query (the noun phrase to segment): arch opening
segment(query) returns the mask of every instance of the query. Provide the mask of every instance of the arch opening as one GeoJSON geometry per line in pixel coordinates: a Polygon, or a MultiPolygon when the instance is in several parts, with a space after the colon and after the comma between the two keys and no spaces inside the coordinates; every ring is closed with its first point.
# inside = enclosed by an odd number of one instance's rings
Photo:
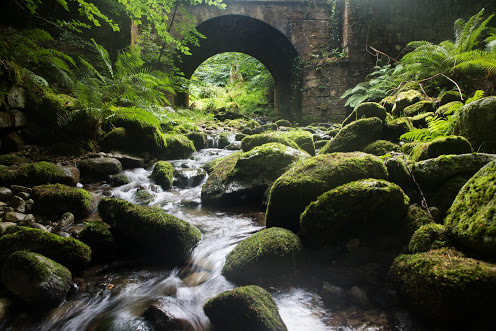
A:
{"type": "MultiPolygon", "coordinates": [[[[269,71],[274,79],[274,110],[277,116],[291,120],[298,120],[301,114],[301,68],[299,55],[294,46],[283,33],[265,22],[250,17],[239,15],[224,15],[207,20],[197,26],[197,30],[207,38],[199,40],[199,45],[190,47],[191,55],[180,55],[177,66],[184,74],[186,79],[190,79],[197,68],[206,60],[214,55],[226,52],[237,52],[246,54],[259,60],[269,71]]],[[[175,104],[188,106],[188,95],[179,93],[174,100],[175,104]]]]}
{"type": "Polygon", "coordinates": [[[189,95],[190,107],[196,109],[217,109],[223,107],[227,109],[237,109],[240,113],[250,115],[250,114],[273,117],[274,95],[274,79],[266,67],[258,60],[244,53],[232,52],[225,52],[214,56],[203,62],[195,71],[190,80],[189,89],[189,95]]]}

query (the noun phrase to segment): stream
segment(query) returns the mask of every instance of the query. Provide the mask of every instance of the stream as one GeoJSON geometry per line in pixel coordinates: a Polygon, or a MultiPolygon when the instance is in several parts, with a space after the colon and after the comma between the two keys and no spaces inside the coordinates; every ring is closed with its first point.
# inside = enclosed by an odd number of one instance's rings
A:
{"type": "MultiPolygon", "coordinates": [[[[175,186],[169,191],[164,191],[148,179],[152,169],[138,168],[124,172],[130,180],[129,184],[118,187],[99,187],[95,190],[97,194],[135,202],[135,193],[138,189],[149,191],[153,196],[152,205],[161,207],[167,212],[197,227],[202,232],[202,239],[192,253],[188,265],[180,268],[168,269],[146,266],[137,268],[134,260],[115,261],[108,265],[94,267],[76,280],[78,286],[61,306],[51,311],[49,315],[35,326],[33,330],[153,330],[151,324],[142,317],[144,309],[152,304],[157,305],[174,316],[187,321],[194,330],[209,330],[211,325],[202,308],[203,304],[209,299],[224,291],[232,289],[236,286],[220,275],[227,254],[242,240],[262,229],[263,211],[222,211],[201,207],[201,185],[182,189],[175,186]]],[[[283,320],[289,330],[341,330],[391,330],[384,317],[385,311],[361,312],[349,311],[345,322],[339,322],[343,313],[336,313],[325,307],[319,295],[309,286],[281,284],[266,288],[273,296],[283,320]],[[366,314],[374,315],[367,321],[366,314]],[[350,318],[355,318],[354,324],[350,318]]],[[[210,148],[194,153],[190,159],[170,161],[177,168],[199,168],[208,161],[228,155],[231,151],[210,148]]]]}

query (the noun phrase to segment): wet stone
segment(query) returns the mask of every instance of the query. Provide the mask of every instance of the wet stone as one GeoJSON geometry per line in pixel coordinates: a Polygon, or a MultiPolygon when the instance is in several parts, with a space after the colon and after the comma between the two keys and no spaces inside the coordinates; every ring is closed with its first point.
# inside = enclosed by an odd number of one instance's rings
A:
{"type": "Polygon", "coordinates": [[[8,204],[9,207],[12,207],[15,212],[24,213],[26,208],[26,204],[24,200],[20,197],[19,196],[15,196],[11,198],[8,204]]]}
{"type": "Polygon", "coordinates": [[[33,214],[29,214],[25,216],[18,224],[20,226],[33,227],[35,223],[35,218],[33,214]]]}
{"type": "Polygon", "coordinates": [[[69,212],[67,212],[63,214],[60,220],[57,225],[57,229],[61,229],[73,223],[75,218],[73,214],[69,212]]]}
{"type": "Polygon", "coordinates": [[[26,211],[31,211],[35,203],[33,199],[29,199],[25,201],[26,205],[26,211]]]}
{"type": "Polygon", "coordinates": [[[23,199],[24,200],[26,200],[30,198],[30,194],[27,192],[19,192],[18,191],[17,196],[23,199]]]}
{"type": "Polygon", "coordinates": [[[0,187],[0,201],[6,202],[10,200],[12,198],[13,194],[12,190],[11,190],[8,188],[4,187],[0,187]]]}
{"type": "Polygon", "coordinates": [[[11,185],[10,188],[13,191],[17,193],[21,192],[25,192],[31,194],[32,192],[32,188],[27,187],[19,185],[11,185]]]}
{"type": "Polygon", "coordinates": [[[35,223],[32,227],[39,230],[46,232],[50,232],[45,226],[39,223],[35,223]]]}
{"type": "Polygon", "coordinates": [[[26,216],[25,214],[17,212],[11,211],[10,212],[6,212],[4,216],[4,222],[9,222],[18,223],[23,220],[26,216]]]}

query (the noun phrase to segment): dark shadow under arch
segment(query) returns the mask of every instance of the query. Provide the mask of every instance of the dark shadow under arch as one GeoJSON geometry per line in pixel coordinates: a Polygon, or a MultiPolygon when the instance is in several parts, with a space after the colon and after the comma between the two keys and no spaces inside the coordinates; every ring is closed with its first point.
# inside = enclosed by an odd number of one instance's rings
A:
{"type": "MultiPolygon", "coordinates": [[[[265,22],[247,16],[235,15],[226,15],[210,19],[198,25],[197,30],[207,38],[200,40],[199,46],[190,47],[192,55],[181,55],[177,65],[180,70],[185,74],[185,78],[190,78],[201,63],[214,55],[225,52],[239,52],[247,54],[257,59],[265,65],[274,78],[275,86],[274,104],[276,111],[281,117],[292,120],[298,119],[301,113],[301,67],[298,53],[290,41],[279,31],[265,22]]],[[[185,105],[187,101],[187,95],[177,95],[175,103],[185,105]]]]}

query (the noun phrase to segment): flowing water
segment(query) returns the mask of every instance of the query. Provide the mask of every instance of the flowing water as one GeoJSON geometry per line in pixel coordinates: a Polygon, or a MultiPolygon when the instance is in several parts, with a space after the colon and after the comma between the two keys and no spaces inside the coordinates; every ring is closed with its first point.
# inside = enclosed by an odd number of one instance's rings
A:
{"type": "MultiPolygon", "coordinates": [[[[240,241],[263,228],[257,220],[263,219],[263,214],[259,211],[223,211],[201,208],[201,185],[182,189],[175,186],[171,191],[164,191],[149,181],[150,169],[135,169],[124,172],[132,182],[119,188],[101,187],[96,190],[99,195],[125,199],[134,203],[137,190],[145,190],[152,194],[150,205],[160,206],[168,213],[180,218],[197,227],[202,233],[202,239],[193,251],[188,266],[167,270],[154,267],[136,267],[136,260],[119,261],[87,271],[80,279],[76,279],[79,286],[60,307],[51,311],[49,317],[36,325],[35,330],[152,330],[151,325],[142,317],[144,309],[152,304],[157,305],[174,316],[187,321],[196,330],[208,330],[211,326],[201,307],[207,300],[224,291],[232,289],[236,286],[222,276],[221,272],[226,256],[240,241]]],[[[358,322],[354,326],[332,323],[331,318],[334,313],[324,306],[319,296],[309,288],[281,285],[268,288],[277,303],[281,317],[289,330],[384,330],[382,325],[358,322]]],[[[229,151],[211,148],[195,153],[190,159],[171,161],[176,168],[197,168],[209,161],[229,154],[229,151]]]]}

